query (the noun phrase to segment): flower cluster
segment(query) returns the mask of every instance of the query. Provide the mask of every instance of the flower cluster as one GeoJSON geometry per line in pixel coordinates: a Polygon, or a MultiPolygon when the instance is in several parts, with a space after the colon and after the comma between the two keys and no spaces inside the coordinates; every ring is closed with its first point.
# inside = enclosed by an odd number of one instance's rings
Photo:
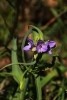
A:
{"type": "Polygon", "coordinates": [[[30,39],[28,39],[28,45],[26,45],[23,49],[23,50],[28,51],[29,50],[33,50],[35,47],[35,51],[38,53],[45,53],[49,52],[47,53],[52,54],[51,49],[52,51],[52,47],[53,49],[56,45],[56,42],[55,41],[51,41],[49,40],[45,42],[42,40],[38,40],[37,44],[36,45],[32,42],[34,41],[30,39]]]}

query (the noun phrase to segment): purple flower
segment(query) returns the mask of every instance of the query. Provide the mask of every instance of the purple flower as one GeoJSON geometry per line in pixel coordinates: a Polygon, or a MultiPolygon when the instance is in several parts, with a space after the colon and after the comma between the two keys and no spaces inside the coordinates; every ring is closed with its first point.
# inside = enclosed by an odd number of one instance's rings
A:
{"type": "Polygon", "coordinates": [[[53,49],[56,45],[56,42],[54,41],[47,41],[45,42],[41,40],[38,41],[36,47],[34,44],[32,40],[30,39],[28,39],[28,45],[27,45],[22,49],[26,51],[27,51],[34,48],[35,47],[37,52],[40,53],[44,53],[49,52],[47,53],[52,54],[51,49],[52,51],[52,47],[53,49]]]}
{"type": "Polygon", "coordinates": [[[46,44],[45,45],[44,41],[39,40],[37,44],[36,49],[38,53],[42,53],[47,52],[48,48],[46,44]]]}
{"type": "Polygon", "coordinates": [[[30,39],[26,40],[28,41],[28,45],[27,45],[22,49],[26,51],[27,51],[31,49],[33,46],[34,45],[32,40],[30,39]]]}

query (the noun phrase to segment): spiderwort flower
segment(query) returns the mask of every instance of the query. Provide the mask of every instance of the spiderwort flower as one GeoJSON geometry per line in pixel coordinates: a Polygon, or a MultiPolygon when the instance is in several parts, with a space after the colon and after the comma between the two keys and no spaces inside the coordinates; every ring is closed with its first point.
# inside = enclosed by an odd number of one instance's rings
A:
{"type": "Polygon", "coordinates": [[[30,38],[28,41],[28,45],[27,45],[22,49],[26,51],[27,51],[34,48],[35,47],[37,49],[34,49],[38,52],[36,53],[44,53],[49,52],[47,53],[52,54],[51,49],[52,51],[52,47],[53,49],[56,45],[56,42],[54,41],[49,41],[49,40],[45,42],[42,40],[38,40],[37,44],[35,46],[32,40],[30,38]]]}

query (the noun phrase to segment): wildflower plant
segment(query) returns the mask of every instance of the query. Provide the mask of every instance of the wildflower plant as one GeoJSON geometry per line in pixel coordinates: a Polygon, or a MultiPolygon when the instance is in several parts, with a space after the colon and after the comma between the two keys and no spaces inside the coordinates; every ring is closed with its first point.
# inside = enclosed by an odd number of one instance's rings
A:
{"type": "MultiPolygon", "coordinates": [[[[4,75],[1,71],[0,75],[2,76],[6,75],[10,77],[11,76],[12,76],[14,80],[17,84],[18,85],[16,91],[17,91],[14,95],[10,96],[9,100],[43,100],[43,88],[44,88],[49,84],[51,87],[52,88],[50,92],[50,96],[52,96],[52,95],[55,90],[57,94],[55,95],[54,100],[55,100],[59,97],[61,96],[64,97],[63,93],[65,92],[64,84],[62,84],[63,79],[61,82],[59,86],[58,92],[56,89],[56,84],[53,82],[56,82],[52,79],[55,78],[59,76],[59,73],[62,73],[66,71],[67,69],[60,63],[61,61],[58,55],[53,55],[53,51],[57,46],[56,41],[54,40],[49,40],[45,41],[44,39],[43,32],[42,34],[41,30],[34,26],[30,25],[30,29],[29,30],[22,41],[21,47],[22,57],[22,62],[19,62],[18,57],[18,52],[17,39],[15,36],[12,41],[11,58],[12,63],[4,67],[12,66],[11,67],[11,71],[9,72],[5,72],[4,75]],[[25,58],[25,53],[29,53],[27,52],[31,51],[33,55],[30,60],[26,60],[26,57],[30,55],[28,54],[25,58]],[[52,57],[52,61],[50,62],[46,62],[46,60],[44,60],[48,57],[44,55],[47,55],[51,57],[50,60],[52,57]],[[29,35],[30,33],[32,37],[30,40],[29,35]],[[56,60],[57,58],[59,63],[56,63],[56,60]],[[19,94],[18,92],[19,90],[19,94]]],[[[49,99],[44,99],[47,100],[49,99]]],[[[62,99],[57,99],[60,100],[62,99]]],[[[62,100],[64,100],[63,98],[62,100]]]]}

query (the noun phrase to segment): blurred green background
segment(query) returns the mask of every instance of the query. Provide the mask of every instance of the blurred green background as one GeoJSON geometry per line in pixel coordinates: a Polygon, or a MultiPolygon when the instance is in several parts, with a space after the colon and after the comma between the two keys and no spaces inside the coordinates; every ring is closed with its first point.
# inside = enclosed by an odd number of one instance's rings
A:
{"type": "Polygon", "coordinates": [[[21,41],[21,38],[23,38],[25,34],[28,30],[28,25],[34,25],[41,29],[44,35],[44,40],[46,40],[51,39],[56,41],[57,43],[57,48],[56,52],[64,58],[66,62],[67,54],[67,1],[65,0],[30,0],[32,1],[28,0],[0,0],[0,51],[4,50],[5,48],[7,52],[6,54],[8,54],[8,50],[9,51],[7,47],[11,48],[10,47],[10,44],[13,37],[13,36],[17,36],[19,41],[21,41]]]}
{"type": "MultiPolygon", "coordinates": [[[[38,27],[39,28],[40,28],[44,35],[44,40],[52,40],[56,41],[57,45],[58,46],[54,49],[53,54],[61,57],[63,63],[67,68],[67,0],[0,0],[0,70],[5,68],[3,67],[11,62],[10,54],[11,52],[11,42],[14,36],[17,37],[19,42],[18,47],[19,48],[22,41],[22,39],[25,35],[25,34],[28,30],[28,25],[33,25],[38,27]]],[[[50,62],[51,57],[44,55],[47,57],[45,57],[46,59],[45,60],[50,62]]],[[[7,78],[7,83],[5,84],[9,84],[9,82],[7,78]]],[[[0,83],[0,88],[2,91],[2,87],[0,83]]],[[[21,59],[19,52],[18,55],[20,57],[19,60],[21,59]]],[[[67,73],[65,73],[66,79],[67,77],[67,73]]],[[[31,52],[27,55],[32,55],[31,52]]],[[[4,88],[3,81],[2,83],[2,84],[4,88]]],[[[31,38],[31,36],[28,37],[31,38]]],[[[13,85],[15,85],[14,82],[13,85]]]]}

